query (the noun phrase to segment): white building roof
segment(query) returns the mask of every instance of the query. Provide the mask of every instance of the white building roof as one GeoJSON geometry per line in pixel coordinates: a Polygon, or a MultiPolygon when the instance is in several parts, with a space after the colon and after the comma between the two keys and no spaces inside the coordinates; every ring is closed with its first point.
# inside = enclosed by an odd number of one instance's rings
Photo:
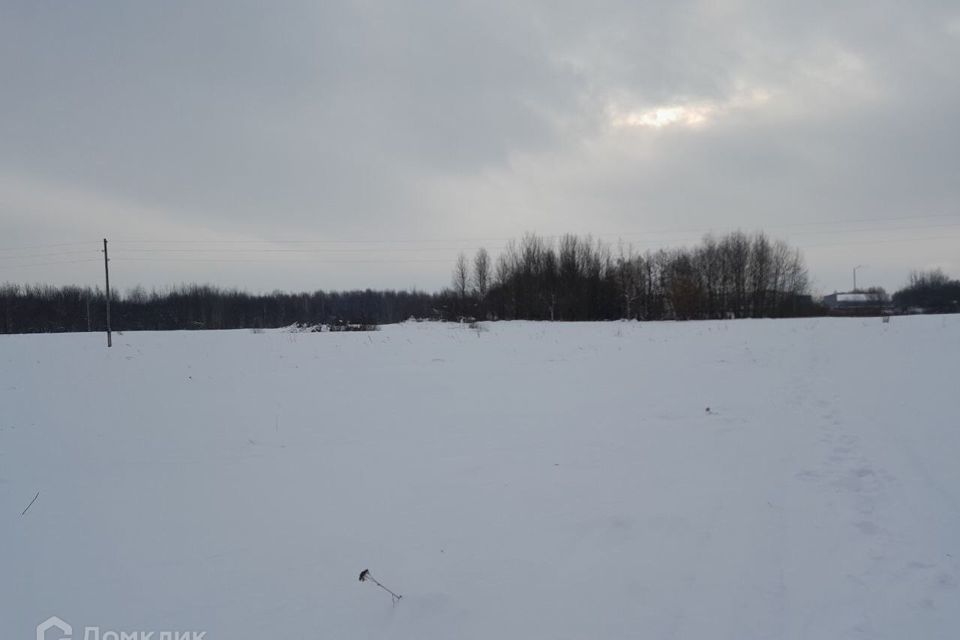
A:
{"type": "Polygon", "coordinates": [[[842,293],[836,295],[837,302],[872,302],[877,300],[877,294],[859,293],[842,293]]]}

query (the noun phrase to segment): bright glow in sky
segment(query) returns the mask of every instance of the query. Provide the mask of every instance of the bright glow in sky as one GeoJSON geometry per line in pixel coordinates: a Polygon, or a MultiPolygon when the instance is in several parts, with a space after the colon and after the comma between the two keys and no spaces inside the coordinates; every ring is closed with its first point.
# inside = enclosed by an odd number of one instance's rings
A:
{"type": "Polygon", "coordinates": [[[702,106],[687,106],[678,105],[658,107],[645,111],[631,112],[613,117],[612,122],[614,126],[623,127],[645,127],[660,128],[675,124],[691,127],[705,123],[713,111],[712,107],[702,106]]]}
{"type": "Polygon", "coordinates": [[[659,105],[646,108],[628,110],[613,105],[609,110],[611,123],[614,127],[649,128],[658,129],[675,125],[685,128],[696,128],[710,123],[717,118],[734,112],[758,108],[770,101],[770,93],[760,89],[736,94],[724,102],[693,102],[659,105]]]}

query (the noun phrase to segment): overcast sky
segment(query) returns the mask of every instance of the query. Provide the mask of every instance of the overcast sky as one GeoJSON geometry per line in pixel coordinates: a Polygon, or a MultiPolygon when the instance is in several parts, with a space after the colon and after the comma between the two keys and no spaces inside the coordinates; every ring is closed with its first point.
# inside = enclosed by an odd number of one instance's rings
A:
{"type": "Polygon", "coordinates": [[[446,285],[458,249],[497,248],[526,231],[587,233],[642,249],[690,244],[709,231],[763,229],[802,248],[819,292],[850,288],[852,267],[862,263],[858,284],[898,288],[912,269],[939,266],[960,278],[960,4],[945,1],[661,2],[598,1],[264,2],[82,2],[6,0],[0,11],[0,281],[97,284],[102,276],[95,240],[110,237],[113,281],[120,288],[200,281],[256,290],[415,286],[429,291],[446,285]]]}

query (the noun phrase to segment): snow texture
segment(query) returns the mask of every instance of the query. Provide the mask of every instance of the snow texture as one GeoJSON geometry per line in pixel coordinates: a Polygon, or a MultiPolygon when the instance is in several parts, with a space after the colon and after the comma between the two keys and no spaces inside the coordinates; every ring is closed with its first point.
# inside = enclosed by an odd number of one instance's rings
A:
{"type": "Polygon", "coordinates": [[[407,323],[372,333],[206,332],[124,333],[108,352],[100,334],[0,336],[0,639],[33,639],[36,624],[55,614],[75,626],[119,630],[205,630],[207,640],[292,638],[543,639],[957,638],[960,630],[960,315],[898,318],[666,323],[496,323],[481,332],[463,325],[407,323]],[[403,600],[356,576],[365,568],[403,600]]]}

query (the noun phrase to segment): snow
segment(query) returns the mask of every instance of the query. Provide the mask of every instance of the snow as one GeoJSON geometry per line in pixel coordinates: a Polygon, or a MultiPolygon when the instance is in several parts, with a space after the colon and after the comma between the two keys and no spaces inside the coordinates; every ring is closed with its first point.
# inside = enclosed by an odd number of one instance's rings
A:
{"type": "Polygon", "coordinates": [[[494,323],[477,332],[463,325],[406,323],[374,333],[205,332],[125,333],[108,352],[99,334],[0,336],[0,639],[34,638],[36,625],[54,614],[73,625],[76,640],[84,627],[126,631],[206,630],[206,640],[296,638],[522,639],[707,638],[955,638],[960,636],[960,350],[960,316],[878,318],[670,323],[494,323]],[[394,607],[389,594],[357,576],[364,569],[404,598],[394,607]]]}

